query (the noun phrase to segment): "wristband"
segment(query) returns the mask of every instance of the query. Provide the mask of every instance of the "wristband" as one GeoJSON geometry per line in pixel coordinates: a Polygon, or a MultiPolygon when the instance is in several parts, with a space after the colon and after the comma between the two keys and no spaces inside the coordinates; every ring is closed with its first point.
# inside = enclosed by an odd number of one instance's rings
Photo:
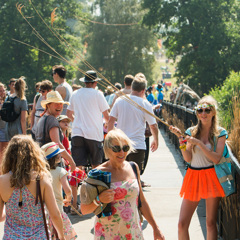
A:
{"type": "Polygon", "coordinates": [[[185,140],[181,141],[178,142],[181,144],[183,144],[187,142],[186,138],[185,140]]]}
{"type": "Polygon", "coordinates": [[[93,202],[96,206],[100,206],[100,204],[96,202],[95,198],[93,201],[93,202]]]}
{"type": "Polygon", "coordinates": [[[180,149],[185,151],[186,149],[186,144],[185,144],[183,145],[182,145],[179,147],[180,149]]]}
{"type": "Polygon", "coordinates": [[[96,200],[99,205],[101,202],[98,195],[97,194],[96,200]]]}

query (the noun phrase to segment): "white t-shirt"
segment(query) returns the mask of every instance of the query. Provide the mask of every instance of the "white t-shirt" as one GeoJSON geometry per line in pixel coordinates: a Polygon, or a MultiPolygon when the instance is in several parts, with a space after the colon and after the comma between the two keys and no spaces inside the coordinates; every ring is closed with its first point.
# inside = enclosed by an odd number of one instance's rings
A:
{"type": "Polygon", "coordinates": [[[72,137],[76,136],[80,136],[90,140],[103,141],[103,120],[102,113],[110,108],[102,93],[99,91],[92,88],[81,88],[80,90],[74,91],[70,100],[70,104],[68,107],[69,110],[74,111],[75,118],[73,122],[72,131],[72,137]]]}
{"type": "MultiPolygon", "coordinates": [[[[112,116],[117,119],[117,128],[121,129],[134,143],[134,148],[137,149],[141,149],[145,150],[146,149],[145,140],[145,134],[146,120],[150,126],[156,123],[156,119],[150,115],[134,106],[126,101],[126,100],[119,98],[118,98],[115,103],[111,111],[110,116],[112,116]]],[[[139,105],[144,108],[151,113],[154,114],[152,108],[151,104],[146,100],[140,97],[132,95],[128,95],[131,99],[139,105]]]]}

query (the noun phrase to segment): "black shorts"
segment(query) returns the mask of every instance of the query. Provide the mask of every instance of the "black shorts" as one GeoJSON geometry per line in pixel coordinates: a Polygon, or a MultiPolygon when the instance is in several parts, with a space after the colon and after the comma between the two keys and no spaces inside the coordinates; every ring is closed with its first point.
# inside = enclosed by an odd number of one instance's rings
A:
{"type": "Polygon", "coordinates": [[[141,173],[144,167],[145,151],[147,150],[140,149],[136,149],[136,152],[132,153],[129,154],[126,159],[127,161],[131,161],[136,163],[138,165],[140,172],[141,173]]]}
{"type": "Polygon", "coordinates": [[[76,164],[76,166],[87,166],[88,162],[92,165],[100,165],[102,162],[104,155],[103,148],[103,144],[104,143],[93,140],[86,139],[83,137],[77,136],[73,136],[71,142],[71,146],[72,156],[76,164]]]}

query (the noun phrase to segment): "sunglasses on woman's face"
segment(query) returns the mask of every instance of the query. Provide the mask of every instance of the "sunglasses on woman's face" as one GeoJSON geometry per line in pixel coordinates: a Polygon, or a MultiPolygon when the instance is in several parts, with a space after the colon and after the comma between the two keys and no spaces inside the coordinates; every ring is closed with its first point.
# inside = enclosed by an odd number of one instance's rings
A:
{"type": "Polygon", "coordinates": [[[197,112],[200,114],[204,112],[207,114],[211,114],[209,113],[213,110],[209,109],[205,109],[201,108],[202,109],[198,109],[197,112]]]}
{"type": "Polygon", "coordinates": [[[123,150],[123,152],[128,152],[130,148],[130,146],[128,145],[124,145],[121,149],[121,147],[117,145],[110,148],[113,150],[111,151],[116,152],[121,152],[119,151],[123,150]]]}
{"type": "Polygon", "coordinates": [[[45,90],[40,89],[39,92],[45,93],[47,91],[45,90]]]}

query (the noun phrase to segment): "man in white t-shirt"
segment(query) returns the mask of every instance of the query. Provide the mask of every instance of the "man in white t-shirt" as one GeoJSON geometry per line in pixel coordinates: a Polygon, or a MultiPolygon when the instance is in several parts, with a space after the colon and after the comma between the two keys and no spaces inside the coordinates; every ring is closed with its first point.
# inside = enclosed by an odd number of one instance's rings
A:
{"type": "Polygon", "coordinates": [[[109,106],[105,98],[101,92],[95,89],[99,80],[95,71],[90,70],[85,73],[85,77],[79,80],[84,82],[86,87],[74,91],[70,100],[70,104],[67,110],[67,116],[71,119],[73,123],[72,128],[72,139],[71,143],[72,147],[72,156],[77,166],[80,168],[87,165],[88,161],[88,157],[90,154],[90,162],[93,168],[97,167],[98,165],[102,163],[103,157],[103,116],[106,122],[108,122],[109,118],[108,110],[109,106]]]}
{"type": "MultiPolygon", "coordinates": [[[[111,111],[108,126],[108,132],[114,128],[114,122],[117,121],[117,128],[121,129],[134,143],[134,147],[137,151],[128,155],[127,160],[129,161],[133,161],[137,163],[141,172],[143,169],[144,160],[146,147],[145,142],[145,134],[146,120],[150,127],[151,132],[153,136],[153,140],[151,144],[151,150],[154,151],[158,148],[158,129],[156,121],[154,117],[132,105],[129,100],[118,98],[115,103],[111,111]]],[[[147,82],[145,78],[135,76],[135,77],[132,83],[132,91],[130,95],[126,95],[139,105],[144,108],[149,112],[153,114],[152,106],[145,98],[144,100],[146,86],[147,82]]]]}

